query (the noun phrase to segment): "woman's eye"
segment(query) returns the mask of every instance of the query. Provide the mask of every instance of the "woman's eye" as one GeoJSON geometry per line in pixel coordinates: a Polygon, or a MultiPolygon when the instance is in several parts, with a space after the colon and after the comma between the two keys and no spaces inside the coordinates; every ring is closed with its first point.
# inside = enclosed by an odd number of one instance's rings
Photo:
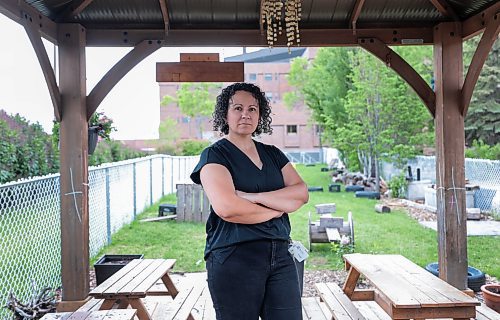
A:
{"type": "Polygon", "coordinates": [[[256,112],[258,110],[255,108],[250,108],[251,113],[252,112],[256,112]]]}

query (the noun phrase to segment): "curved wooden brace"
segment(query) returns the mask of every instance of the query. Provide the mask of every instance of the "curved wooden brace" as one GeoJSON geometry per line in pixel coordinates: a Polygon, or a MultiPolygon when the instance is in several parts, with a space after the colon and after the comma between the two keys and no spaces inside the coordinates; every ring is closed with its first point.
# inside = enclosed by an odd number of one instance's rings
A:
{"type": "Polygon", "coordinates": [[[500,30],[500,17],[497,13],[488,23],[477,47],[468,70],[461,92],[461,112],[464,117],[466,116],[473,92],[483,66],[493,45],[497,38],[500,30]]]}
{"type": "Polygon", "coordinates": [[[358,44],[366,50],[370,52],[384,62],[389,67],[395,71],[399,75],[410,85],[424,103],[433,117],[435,117],[435,93],[425,81],[404,59],[378,39],[376,38],[363,38],[358,40],[358,44]]]}
{"type": "Polygon", "coordinates": [[[87,119],[89,120],[92,115],[106,96],[119,81],[134,67],[145,58],[157,50],[162,46],[162,41],[143,40],[138,44],[109,70],[91,91],[87,98],[87,119]]]}
{"type": "Polygon", "coordinates": [[[54,114],[56,121],[61,122],[61,112],[62,108],[60,91],[57,83],[54,71],[52,67],[47,53],[42,41],[40,31],[35,22],[30,15],[26,14],[23,17],[23,25],[30,41],[34,49],[43,73],[47,85],[54,109],[54,114]]]}

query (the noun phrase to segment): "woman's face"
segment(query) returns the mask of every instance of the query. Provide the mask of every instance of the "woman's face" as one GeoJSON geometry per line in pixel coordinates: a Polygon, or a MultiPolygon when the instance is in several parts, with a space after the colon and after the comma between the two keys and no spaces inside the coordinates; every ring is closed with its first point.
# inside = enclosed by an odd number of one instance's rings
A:
{"type": "Polygon", "coordinates": [[[233,133],[243,135],[251,135],[257,128],[260,116],[258,102],[249,91],[236,91],[230,100],[226,119],[229,127],[229,134],[233,133]]]}

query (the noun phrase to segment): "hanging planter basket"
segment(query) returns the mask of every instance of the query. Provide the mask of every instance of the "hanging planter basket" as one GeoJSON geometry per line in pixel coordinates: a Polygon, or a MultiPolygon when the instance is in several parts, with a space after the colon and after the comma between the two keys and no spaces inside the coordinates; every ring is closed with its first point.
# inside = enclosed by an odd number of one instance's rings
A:
{"type": "Polygon", "coordinates": [[[101,131],[101,126],[97,125],[98,126],[90,126],[88,129],[88,154],[91,155],[93,154],[97,145],[99,134],[100,129],[101,131]]]}

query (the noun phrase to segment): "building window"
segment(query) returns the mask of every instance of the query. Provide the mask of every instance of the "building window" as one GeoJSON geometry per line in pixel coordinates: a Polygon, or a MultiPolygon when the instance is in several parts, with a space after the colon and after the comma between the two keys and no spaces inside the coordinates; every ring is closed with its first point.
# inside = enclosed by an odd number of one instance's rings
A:
{"type": "Polygon", "coordinates": [[[248,81],[250,81],[255,82],[257,79],[257,75],[255,73],[252,73],[248,74],[248,81]]]}
{"type": "Polygon", "coordinates": [[[182,117],[182,118],[181,122],[184,123],[189,123],[190,121],[190,117],[182,117]]]}
{"type": "Polygon", "coordinates": [[[264,76],[264,80],[268,81],[272,81],[273,80],[273,76],[272,73],[265,73],[264,76]]]}
{"type": "Polygon", "coordinates": [[[297,125],[287,125],[286,128],[287,129],[287,133],[288,135],[292,135],[297,134],[297,125]]]}
{"type": "Polygon", "coordinates": [[[268,99],[268,100],[272,101],[273,99],[273,93],[271,92],[266,92],[265,94],[268,99]]]}

